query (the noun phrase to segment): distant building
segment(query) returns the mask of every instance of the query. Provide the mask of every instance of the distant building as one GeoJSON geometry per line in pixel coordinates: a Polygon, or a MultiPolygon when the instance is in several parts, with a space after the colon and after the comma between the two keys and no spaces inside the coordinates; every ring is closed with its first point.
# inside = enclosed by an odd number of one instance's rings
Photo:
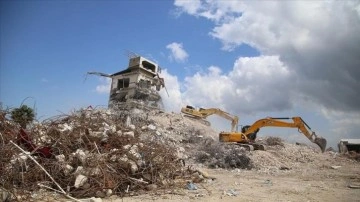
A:
{"type": "Polygon", "coordinates": [[[109,108],[114,108],[125,105],[128,106],[133,104],[159,108],[161,107],[161,98],[158,92],[163,86],[165,88],[164,79],[159,77],[161,69],[156,63],[149,60],[143,57],[139,56],[135,56],[130,58],[128,67],[124,70],[110,75],[102,73],[94,72],[90,72],[87,74],[94,74],[111,78],[111,85],[109,99],[109,108]]]}
{"type": "Polygon", "coordinates": [[[360,153],[360,139],[341,139],[338,145],[339,147],[339,153],[345,153],[349,151],[353,151],[359,153],[360,153]]]}

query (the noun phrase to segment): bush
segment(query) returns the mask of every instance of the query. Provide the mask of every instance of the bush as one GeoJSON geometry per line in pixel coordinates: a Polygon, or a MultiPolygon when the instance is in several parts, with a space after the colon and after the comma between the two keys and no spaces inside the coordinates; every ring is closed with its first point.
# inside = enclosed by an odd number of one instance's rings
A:
{"type": "Polygon", "coordinates": [[[14,122],[19,123],[22,128],[26,128],[26,125],[34,120],[35,116],[34,110],[26,105],[22,105],[20,108],[16,108],[11,111],[11,118],[12,118],[14,122]]]}

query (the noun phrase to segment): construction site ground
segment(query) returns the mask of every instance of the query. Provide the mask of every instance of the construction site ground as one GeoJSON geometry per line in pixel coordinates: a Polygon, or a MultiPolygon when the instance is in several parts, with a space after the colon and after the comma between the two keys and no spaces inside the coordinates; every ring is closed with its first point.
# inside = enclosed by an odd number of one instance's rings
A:
{"type": "MultiPolygon", "coordinates": [[[[266,201],[308,201],[312,202],[319,201],[349,202],[354,201],[360,201],[360,168],[359,163],[350,163],[346,160],[343,162],[328,162],[328,155],[324,154],[325,160],[320,158],[316,165],[305,165],[295,170],[286,170],[273,173],[269,173],[252,170],[245,170],[205,169],[208,173],[217,179],[197,184],[197,190],[177,189],[179,190],[159,190],[154,193],[137,196],[121,198],[113,197],[103,200],[109,202],[126,202],[157,201],[161,202],[170,201],[205,201],[209,202],[222,201],[247,201],[251,202],[266,201]]],[[[265,152],[263,151],[254,151],[257,152],[265,152]]]]}
{"type": "MultiPolygon", "coordinates": [[[[48,138],[50,142],[56,140],[58,149],[62,152],[53,159],[45,160],[43,166],[48,168],[55,180],[62,183],[63,188],[69,187],[71,196],[85,202],[98,202],[189,201],[313,201],[360,201],[360,165],[359,156],[350,156],[331,151],[322,152],[312,143],[299,145],[285,142],[279,138],[262,135],[258,137],[258,141],[267,145],[266,150],[247,151],[237,146],[218,142],[217,133],[213,128],[195,120],[189,119],[178,113],[169,113],[159,110],[147,110],[136,109],[113,114],[108,110],[81,110],[71,115],[39,124],[30,133],[39,140],[36,144],[41,144],[41,140],[48,138]],[[154,153],[163,158],[158,158],[157,178],[162,180],[151,181],[148,177],[149,173],[145,173],[141,176],[132,174],[120,175],[118,167],[131,165],[132,161],[121,158],[123,154],[141,157],[140,152],[154,153]],[[84,175],[92,176],[96,183],[77,184],[78,177],[84,175]],[[169,182],[177,184],[174,186],[167,186],[162,176],[172,176],[171,172],[180,174],[169,182]],[[185,166],[165,160],[170,152],[172,157],[184,160],[185,166]],[[75,167],[68,171],[61,165],[67,165],[75,167]],[[88,144],[79,144],[79,140],[86,141],[91,138],[88,144]],[[127,150],[114,150],[110,147],[125,148],[127,150]],[[107,175],[102,175],[94,168],[98,168],[107,175]],[[120,181],[124,183],[120,186],[113,186],[120,181]],[[105,189],[112,186],[113,193],[105,189]],[[167,150],[169,145],[174,150],[167,150]]],[[[3,117],[1,121],[1,132],[4,146],[1,151],[6,157],[1,171],[8,176],[3,182],[7,190],[15,190],[19,192],[19,188],[11,186],[13,182],[21,183],[22,193],[28,193],[26,187],[36,189],[26,196],[26,201],[73,201],[60,193],[47,189],[37,187],[37,183],[45,182],[56,189],[51,181],[38,166],[29,167],[23,174],[32,173],[40,173],[35,184],[31,176],[22,177],[15,169],[23,166],[24,161],[16,160],[21,152],[10,142],[15,140],[17,128],[11,121],[3,117]]],[[[22,157],[28,166],[33,162],[29,159],[22,157]]],[[[22,202],[21,195],[16,195],[17,199],[22,202]]],[[[134,173],[138,172],[140,167],[135,167],[134,173]]]]}

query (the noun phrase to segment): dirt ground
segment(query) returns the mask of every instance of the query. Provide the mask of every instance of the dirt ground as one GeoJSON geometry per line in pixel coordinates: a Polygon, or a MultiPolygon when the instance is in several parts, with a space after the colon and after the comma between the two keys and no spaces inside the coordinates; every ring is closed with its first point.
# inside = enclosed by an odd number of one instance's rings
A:
{"type": "MultiPolygon", "coordinates": [[[[177,188],[167,189],[155,189],[147,193],[136,192],[140,195],[121,197],[114,195],[100,199],[98,201],[109,202],[142,202],[149,201],[164,202],[171,201],[175,202],[186,201],[202,201],[206,202],[227,201],[240,201],[251,202],[272,201],[281,202],[285,201],[300,202],[306,201],[313,202],[353,202],[360,201],[360,162],[353,160],[334,152],[327,152],[323,153],[312,150],[307,147],[301,147],[288,144],[283,149],[277,150],[273,148],[266,151],[252,151],[250,155],[252,159],[257,159],[262,161],[255,162],[258,166],[250,170],[238,169],[210,169],[201,164],[188,164],[188,165],[203,171],[207,177],[202,182],[192,183],[198,188],[195,190],[189,190],[186,185],[177,188]]],[[[46,199],[36,200],[34,201],[71,201],[59,195],[49,198],[49,192],[46,199]]],[[[81,199],[81,201],[88,202],[92,202],[92,200],[81,199]]]]}
{"type": "Polygon", "coordinates": [[[154,193],[145,195],[121,198],[112,197],[102,200],[106,202],[116,202],[165,201],[208,201],[206,202],[217,201],[312,201],[342,201],[347,202],[356,201],[360,201],[360,163],[345,159],[334,161],[330,161],[327,159],[320,159],[315,164],[307,165],[305,164],[299,168],[287,170],[280,170],[276,172],[266,172],[259,170],[243,170],[237,169],[233,170],[215,169],[203,169],[211,176],[215,177],[215,180],[207,180],[201,183],[195,183],[197,190],[180,189],[172,190],[158,190],[154,193]]]}

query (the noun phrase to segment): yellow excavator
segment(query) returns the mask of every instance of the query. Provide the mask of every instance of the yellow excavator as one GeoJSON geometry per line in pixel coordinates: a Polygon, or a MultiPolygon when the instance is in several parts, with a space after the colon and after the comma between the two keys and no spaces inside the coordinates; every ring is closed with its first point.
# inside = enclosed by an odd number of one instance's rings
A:
{"type": "Polygon", "coordinates": [[[220,109],[216,108],[211,108],[207,109],[201,108],[197,109],[191,106],[187,105],[187,106],[182,108],[181,111],[183,113],[189,117],[203,121],[206,125],[210,125],[210,123],[209,122],[205,120],[208,116],[215,114],[220,116],[226,119],[231,121],[231,132],[235,132],[238,131],[237,125],[238,127],[238,122],[239,118],[236,116],[230,114],[220,109]]]}
{"type": "Polygon", "coordinates": [[[323,153],[325,151],[327,142],[326,139],[316,135],[311,129],[307,123],[300,117],[284,118],[273,118],[270,117],[258,120],[251,125],[247,125],[242,128],[241,132],[221,132],[219,135],[219,142],[232,142],[237,143],[242,146],[247,146],[251,150],[257,149],[264,150],[264,146],[255,143],[256,135],[260,128],[265,127],[283,127],[298,128],[299,132],[304,134],[310,141],[317,144],[320,148],[323,153]],[[288,122],[283,120],[292,120],[292,122],[288,122]]]}

